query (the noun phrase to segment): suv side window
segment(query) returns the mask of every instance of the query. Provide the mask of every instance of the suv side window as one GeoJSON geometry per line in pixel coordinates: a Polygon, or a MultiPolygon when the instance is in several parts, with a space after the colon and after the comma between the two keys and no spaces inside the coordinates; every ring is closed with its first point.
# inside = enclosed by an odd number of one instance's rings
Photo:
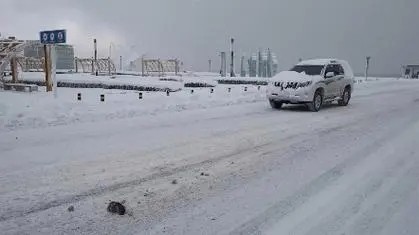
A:
{"type": "MultiPolygon", "coordinates": [[[[327,65],[325,73],[325,75],[330,72],[333,72],[334,74],[334,76],[340,75],[340,71],[339,66],[341,65],[334,64],[330,64],[328,65],[327,65]]],[[[342,70],[343,72],[343,68],[341,68],[342,70]]]]}
{"type": "Polygon", "coordinates": [[[339,65],[335,65],[337,66],[338,74],[339,75],[344,75],[345,74],[344,70],[342,66],[338,64],[339,65]]]}
{"type": "Polygon", "coordinates": [[[330,64],[328,65],[327,66],[325,71],[325,75],[330,72],[335,72],[333,67],[334,66],[330,64]]]}

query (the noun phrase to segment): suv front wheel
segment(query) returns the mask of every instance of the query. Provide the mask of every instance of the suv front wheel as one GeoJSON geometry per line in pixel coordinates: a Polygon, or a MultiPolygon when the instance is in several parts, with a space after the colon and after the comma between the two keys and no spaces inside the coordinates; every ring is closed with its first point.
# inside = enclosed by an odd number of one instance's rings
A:
{"type": "Polygon", "coordinates": [[[278,101],[273,100],[269,100],[269,102],[272,108],[275,109],[281,109],[283,103],[278,101]]]}
{"type": "Polygon", "coordinates": [[[314,112],[318,112],[320,110],[323,103],[323,96],[321,91],[319,90],[317,90],[314,95],[313,100],[312,102],[307,105],[310,111],[314,112]]]}

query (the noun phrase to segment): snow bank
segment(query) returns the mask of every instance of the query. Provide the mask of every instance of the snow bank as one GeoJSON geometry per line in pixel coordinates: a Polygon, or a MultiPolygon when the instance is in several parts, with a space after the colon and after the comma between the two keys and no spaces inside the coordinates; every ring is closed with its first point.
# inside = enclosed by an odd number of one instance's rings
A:
{"type": "Polygon", "coordinates": [[[143,92],[140,100],[138,92],[117,90],[66,88],[58,88],[58,97],[56,100],[52,93],[38,92],[29,93],[7,92],[0,92],[0,131],[61,125],[67,125],[72,123],[85,122],[93,122],[103,120],[128,118],[138,116],[150,115],[152,116],[161,113],[179,112],[184,110],[203,109],[207,108],[265,101],[265,94],[264,89],[259,89],[256,87],[248,87],[246,92],[243,87],[235,87],[228,91],[227,87],[223,86],[219,86],[214,88],[213,94],[210,88],[194,88],[193,94],[190,88],[184,88],[180,92],[169,93],[169,96],[162,92],[143,92]],[[105,94],[105,102],[100,101],[100,94],[105,94]],[[81,93],[82,97],[81,101],[77,100],[77,93],[81,93]]]}

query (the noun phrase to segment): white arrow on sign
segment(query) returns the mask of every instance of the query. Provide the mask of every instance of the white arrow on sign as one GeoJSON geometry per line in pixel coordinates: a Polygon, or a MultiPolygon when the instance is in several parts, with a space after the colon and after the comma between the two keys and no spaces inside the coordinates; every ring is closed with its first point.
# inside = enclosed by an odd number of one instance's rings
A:
{"type": "Polygon", "coordinates": [[[43,37],[42,35],[43,41],[47,41],[48,40],[48,36],[47,33],[43,33],[43,37]]]}
{"type": "Polygon", "coordinates": [[[53,41],[54,41],[55,36],[54,33],[51,33],[50,36],[50,40],[53,41]]]}
{"type": "Polygon", "coordinates": [[[62,32],[59,32],[57,36],[59,38],[57,39],[61,41],[62,39],[63,41],[63,37],[64,37],[62,32]]]}

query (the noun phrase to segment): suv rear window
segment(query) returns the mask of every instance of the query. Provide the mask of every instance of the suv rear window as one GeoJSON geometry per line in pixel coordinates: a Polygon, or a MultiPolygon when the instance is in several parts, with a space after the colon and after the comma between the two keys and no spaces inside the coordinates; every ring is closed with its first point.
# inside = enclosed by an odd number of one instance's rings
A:
{"type": "Polygon", "coordinates": [[[319,65],[297,65],[290,69],[290,71],[294,71],[300,73],[304,72],[305,74],[310,75],[320,75],[324,67],[325,66],[319,65]]]}

